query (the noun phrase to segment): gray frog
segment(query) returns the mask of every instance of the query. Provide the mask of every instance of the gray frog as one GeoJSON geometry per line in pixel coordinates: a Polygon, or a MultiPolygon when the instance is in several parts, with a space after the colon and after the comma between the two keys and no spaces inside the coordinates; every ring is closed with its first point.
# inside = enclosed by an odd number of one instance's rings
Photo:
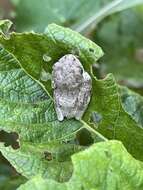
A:
{"type": "Polygon", "coordinates": [[[71,54],[68,54],[64,56],[57,62],[53,65],[52,80],[52,86],[54,90],[54,94],[55,107],[57,115],[59,121],[63,121],[64,117],[69,118],[75,118],[78,120],[82,117],[90,101],[92,85],[92,81],[90,75],[86,72],[85,72],[83,67],[79,60],[75,56],[71,54]]]}

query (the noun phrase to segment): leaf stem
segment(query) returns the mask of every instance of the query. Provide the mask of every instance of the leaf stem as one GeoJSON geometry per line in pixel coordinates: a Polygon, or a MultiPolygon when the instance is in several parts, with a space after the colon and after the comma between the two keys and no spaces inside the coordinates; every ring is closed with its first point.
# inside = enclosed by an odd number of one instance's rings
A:
{"type": "Polygon", "coordinates": [[[94,133],[99,137],[105,141],[108,141],[108,139],[106,138],[101,134],[88,125],[87,123],[82,120],[79,121],[82,123],[83,123],[85,128],[94,133]]]}

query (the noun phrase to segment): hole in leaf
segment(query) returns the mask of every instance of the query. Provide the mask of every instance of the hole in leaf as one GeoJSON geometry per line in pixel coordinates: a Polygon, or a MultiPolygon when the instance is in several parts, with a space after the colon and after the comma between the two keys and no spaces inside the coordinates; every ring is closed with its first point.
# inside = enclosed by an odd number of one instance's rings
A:
{"type": "Polygon", "coordinates": [[[0,142],[3,142],[6,147],[10,146],[14,149],[18,149],[20,146],[18,141],[18,137],[19,138],[17,133],[13,132],[8,133],[8,132],[3,131],[5,130],[1,130],[0,133],[0,142]]]}
{"type": "Polygon", "coordinates": [[[90,52],[94,52],[94,49],[90,48],[89,49],[90,52]]]}
{"type": "Polygon", "coordinates": [[[92,137],[90,132],[86,129],[83,129],[79,131],[76,135],[77,139],[79,143],[79,145],[86,146],[88,146],[94,143],[94,139],[92,137]]]}

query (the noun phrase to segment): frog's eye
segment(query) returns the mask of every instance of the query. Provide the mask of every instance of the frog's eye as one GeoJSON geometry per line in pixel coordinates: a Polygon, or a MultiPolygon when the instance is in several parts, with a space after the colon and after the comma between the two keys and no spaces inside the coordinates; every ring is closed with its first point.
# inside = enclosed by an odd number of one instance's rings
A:
{"type": "Polygon", "coordinates": [[[83,69],[81,67],[80,70],[81,76],[83,73],[83,69]]]}
{"type": "Polygon", "coordinates": [[[79,65],[77,68],[78,68],[77,71],[78,72],[82,75],[83,73],[83,67],[82,69],[79,65]]]}

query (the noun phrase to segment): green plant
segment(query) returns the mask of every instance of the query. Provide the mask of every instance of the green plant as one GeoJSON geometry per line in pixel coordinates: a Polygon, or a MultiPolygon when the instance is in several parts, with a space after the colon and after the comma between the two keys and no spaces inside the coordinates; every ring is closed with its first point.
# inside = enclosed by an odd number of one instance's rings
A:
{"type": "MultiPolygon", "coordinates": [[[[18,175],[13,186],[21,190],[33,190],[37,189],[42,190],[70,190],[74,189],[79,190],[114,190],[118,189],[125,190],[143,190],[143,156],[142,152],[143,142],[143,97],[127,88],[118,84],[113,74],[108,74],[106,77],[98,79],[96,75],[97,71],[93,66],[103,55],[103,50],[93,42],[80,34],[70,29],[54,24],[49,24],[45,30],[43,28],[46,20],[39,25],[33,26],[33,22],[29,24],[26,20],[22,27],[18,20],[17,26],[19,31],[30,31],[21,33],[13,32],[9,32],[12,23],[8,20],[1,20],[0,23],[0,123],[0,129],[8,138],[0,139],[0,151],[3,155],[22,177],[18,175]],[[90,103],[84,115],[81,120],[69,119],[64,119],[64,121],[58,121],[53,100],[53,90],[51,86],[51,77],[52,67],[54,63],[66,54],[74,54],[78,58],[92,78],[92,95],[90,103]],[[42,32],[43,33],[34,33],[31,29],[42,32]],[[19,185],[27,181],[27,182],[21,186],[19,185]]],[[[93,16],[85,22],[86,17],[76,23],[71,24],[74,19],[72,17],[62,25],[69,25],[78,30],[84,28],[81,32],[86,33],[92,23],[97,26],[99,21],[112,13],[129,7],[136,3],[143,3],[139,0],[127,5],[127,1],[115,1],[101,10],[100,14],[93,16]]],[[[27,6],[29,1],[13,1],[18,8],[18,15],[23,6],[27,6]]],[[[106,31],[102,27],[97,30],[101,31],[96,38],[100,43],[100,35],[107,37],[106,31]]],[[[31,19],[35,17],[35,12],[31,12],[31,19]]],[[[76,18],[82,14],[77,12],[76,18]]],[[[107,51],[109,42],[105,46],[107,51]]],[[[92,1],[89,2],[93,5],[92,1]]],[[[16,18],[20,19],[20,16],[16,18]]],[[[52,2],[57,3],[57,1],[52,2]]]]}

